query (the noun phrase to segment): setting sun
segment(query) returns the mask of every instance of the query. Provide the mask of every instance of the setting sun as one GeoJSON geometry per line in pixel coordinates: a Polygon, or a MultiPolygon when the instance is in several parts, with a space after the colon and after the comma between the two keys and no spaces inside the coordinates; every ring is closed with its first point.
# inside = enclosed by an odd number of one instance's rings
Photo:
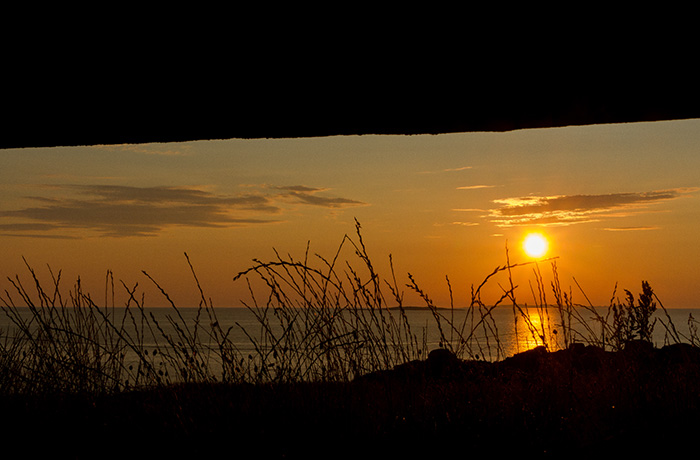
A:
{"type": "Polygon", "coordinates": [[[546,254],[548,247],[548,242],[546,238],[542,235],[537,233],[533,233],[526,236],[523,244],[523,248],[527,255],[534,258],[538,258],[543,256],[546,254]]]}

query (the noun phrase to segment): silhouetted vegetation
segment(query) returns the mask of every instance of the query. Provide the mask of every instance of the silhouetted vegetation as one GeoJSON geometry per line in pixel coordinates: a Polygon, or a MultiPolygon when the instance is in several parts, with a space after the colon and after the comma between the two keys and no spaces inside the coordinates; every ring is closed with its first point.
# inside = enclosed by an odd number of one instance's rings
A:
{"type": "Polygon", "coordinates": [[[466,314],[456,321],[453,306],[439,309],[411,274],[402,288],[391,268],[388,279],[380,278],[371,261],[357,223],[355,238],[345,237],[331,259],[306,254],[303,261],[280,257],[268,262],[257,261],[233,279],[248,284],[250,296],[245,305],[257,318],[256,331],[237,325],[250,341],[246,350],[230,338],[234,326],[224,329],[211,300],[207,299],[190,264],[201,297],[194,321],[186,321],[167,293],[148,273],[144,274],[171,306],[166,325],[147,310],[136,286],[121,285],[129,298],[123,307],[114,307],[114,275],[107,273],[104,305],[99,307],[78,281],[67,294],[60,289],[61,274],[50,272],[52,282],[47,290],[30,266],[31,289],[16,275],[3,295],[1,308],[14,325],[0,339],[0,391],[4,432],[20,437],[40,429],[64,443],[76,429],[85,434],[71,445],[89,455],[96,454],[85,446],[106,436],[135,436],[156,446],[154,452],[189,453],[214,452],[209,440],[233,437],[252,444],[275,455],[298,454],[306,458],[324,446],[335,453],[357,453],[379,441],[389,454],[401,452],[435,454],[457,447],[471,453],[593,451],[601,449],[647,452],[651,445],[665,447],[699,423],[686,424],[686,418],[700,415],[700,356],[695,319],[689,318],[689,335],[681,334],[646,280],[636,300],[629,290],[622,302],[614,294],[607,310],[573,302],[572,292],[561,289],[555,261],[551,259],[553,304],[547,302],[540,264],[510,264],[506,249],[506,264],[495,268],[479,285],[473,286],[466,314]],[[417,294],[431,313],[439,334],[439,348],[429,351],[424,332],[408,322],[403,287],[417,294]],[[516,330],[528,337],[533,349],[509,356],[503,347],[493,314],[495,308],[511,308],[516,330]],[[532,296],[535,305],[526,308],[517,297],[511,273],[525,265],[533,268],[532,296]],[[506,276],[501,298],[487,306],[481,299],[482,288],[498,276],[506,276]],[[651,343],[654,327],[664,327],[664,346],[658,349],[651,343]],[[355,268],[344,254],[348,248],[359,265],[355,268]],[[667,440],[663,444],[649,442],[653,433],[667,440]],[[547,321],[533,321],[533,313],[547,321]]]}

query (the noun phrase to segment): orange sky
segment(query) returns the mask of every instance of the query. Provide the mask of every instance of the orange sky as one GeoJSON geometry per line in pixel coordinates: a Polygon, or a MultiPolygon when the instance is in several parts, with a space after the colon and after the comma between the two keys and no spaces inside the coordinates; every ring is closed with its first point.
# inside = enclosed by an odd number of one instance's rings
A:
{"type": "MultiPolygon", "coordinates": [[[[345,136],[303,139],[224,140],[186,143],[0,150],[0,233],[3,263],[0,271],[2,290],[12,289],[7,279],[18,274],[28,283],[23,255],[44,281],[50,279],[47,264],[56,272],[61,269],[66,291],[77,277],[100,305],[104,302],[104,275],[110,269],[118,283],[145,288],[147,307],[165,304],[141,270],[154,277],[180,306],[192,305],[199,297],[183,253],[188,253],[206,293],[217,306],[238,305],[249,297],[244,281],[232,282],[234,275],[252,265],[252,259],[274,259],[274,249],[301,259],[310,240],[310,251],[331,259],[344,234],[354,235],[354,217],[360,221],[365,244],[381,276],[388,278],[388,258],[391,253],[399,283],[404,286],[409,272],[438,305],[449,304],[446,276],[450,279],[457,307],[468,304],[471,284],[478,285],[495,267],[504,264],[506,243],[513,264],[530,260],[520,248],[525,233],[535,229],[549,236],[549,254],[556,257],[561,286],[572,289],[575,302],[586,302],[574,284],[574,276],[594,304],[608,305],[615,284],[636,294],[647,279],[666,307],[697,307],[700,290],[700,246],[698,242],[700,167],[700,120],[524,130],[504,133],[474,133],[420,136],[345,136]]],[[[517,269],[518,300],[531,305],[532,265],[517,269]]],[[[507,280],[498,276],[485,292],[484,302],[495,302],[507,280]]],[[[538,265],[547,280],[552,277],[549,263],[538,265]]],[[[406,287],[407,304],[419,303],[406,287]]]]}

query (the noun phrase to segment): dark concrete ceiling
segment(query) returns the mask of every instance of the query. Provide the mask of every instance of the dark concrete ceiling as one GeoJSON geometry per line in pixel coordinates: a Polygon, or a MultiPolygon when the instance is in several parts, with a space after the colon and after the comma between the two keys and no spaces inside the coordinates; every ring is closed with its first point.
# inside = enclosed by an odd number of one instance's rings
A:
{"type": "Polygon", "coordinates": [[[700,99],[695,81],[678,79],[671,71],[663,81],[639,71],[596,73],[576,76],[555,66],[539,67],[538,72],[520,71],[514,74],[507,66],[485,71],[486,66],[460,62],[449,67],[430,67],[429,72],[393,62],[348,69],[341,58],[332,66],[304,63],[220,66],[176,74],[160,67],[148,69],[114,65],[98,68],[82,66],[60,71],[38,65],[6,82],[0,148],[10,148],[184,141],[212,139],[303,137],[376,134],[430,134],[481,131],[497,131],[560,126],[700,118],[700,99]]]}
{"type": "Polygon", "coordinates": [[[421,6],[412,17],[349,8],[320,22],[318,15],[297,11],[293,21],[285,11],[271,16],[266,5],[258,16],[245,9],[216,14],[208,8],[199,11],[189,6],[173,17],[154,10],[154,16],[109,10],[110,21],[86,21],[84,15],[65,15],[59,22],[50,14],[41,22],[33,14],[13,16],[14,28],[7,27],[2,63],[2,119],[0,127],[0,148],[187,141],[209,139],[299,137],[368,134],[417,134],[508,130],[558,126],[700,118],[700,100],[692,51],[682,52],[683,42],[665,28],[663,33],[641,21],[637,30],[621,30],[619,22],[611,18],[607,30],[596,9],[591,9],[595,22],[581,19],[579,28],[569,21],[552,23],[550,15],[542,16],[545,26],[517,16],[510,22],[469,11],[451,18],[448,10],[428,11],[421,6]]]}
{"type": "Polygon", "coordinates": [[[375,134],[429,134],[480,131],[498,131],[559,126],[700,118],[700,107],[693,99],[660,94],[621,93],[616,95],[558,91],[520,95],[487,91],[485,95],[411,92],[404,96],[373,91],[344,92],[342,88],[318,88],[318,92],[293,95],[287,98],[259,88],[246,95],[203,96],[199,101],[196,94],[173,90],[171,98],[138,93],[140,97],[117,97],[94,94],[92,98],[71,96],[48,97],[15,111],[14,120],[6,121],[0,141],[0,148],[188,141],[209,139],[302,137],[375,134]]]}

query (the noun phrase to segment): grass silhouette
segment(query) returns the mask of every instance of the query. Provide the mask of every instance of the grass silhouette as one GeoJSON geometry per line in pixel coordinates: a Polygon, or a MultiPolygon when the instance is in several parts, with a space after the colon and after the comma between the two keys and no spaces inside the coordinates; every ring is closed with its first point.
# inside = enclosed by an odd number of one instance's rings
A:
{"type": "MultiPolygon", "coordinates": [[[[345,236],[331,258],[305,256],[301,261],[280,256],[269,262],[256,261],[233,280],[248,283],[250,298],[245,305],[257,320],[255,331],[239,324],[223,329],[211,300],[207,299],[186,254],[200,297],[194,321],[187,321],[165,290],[148,273],[144,274],[170,304],[166,324],[146,309],[137,289],[121,283],[128,299],[123,308],[114,307],[114,276],[107,272],[104,305],[99,307],[78,281],[67,294],[60,289],[61,275],[50,271],[52,284],[45,289],[30,265],[31,289],[16,276],[2,297],[0,306],[13,325],[0,339],[0,399],[5,417],[0,429],[17,439],[40,430],[67,448],[78,456],[91,455],[105,436],[148,440],[154,454],[212,453],[215,447],[204,440],[226,435],[264,446],[271,456],[303,455],[307,459],[311,452],[357,453],[367,446],[382,446],[388,454],[420,452],[431,455],[457,447],[472,453],[513,453],[646,452],[655,445],[666,453],[696,427],[700,408],[700,357],[695,319],[689,317],[689,335],[679,333],[650,285],[644,281],[637,299],[628,290],[622,302],[613,295],[607,311],[573,301],[573,295],[560,287],[555,260],[550,260],[553,277],[550,288],[554,301],[548,304],[540,264],[511,264],[506,250],[506,261],[471,290],[471,299],[461,322],[455,319],[453,302],[448,309],[437,308],[412,275],[405,287],[417,294],[433,318],[439,334],[439,348],[429,351],[424,332],[411,325],[390,256],[391,273],[385,280],[378,275],[368,255],[358,222],[354,237],[345,236]],[[504,349],[493,314],[496,308],[511,308],[517,332],[527,337],[534,348],[511,356],[504,349]],[[533,269],[534,283],[530,285],[534,306],[527,308],[517,299],[512,272],[526,265],[533,269]],[[507,279],[500,298],[491,306],[481,300],[482,288],[502,274],[507,279]],[[664,328],[664,347],[656,348],[650,343],[654,327],[664,328]],[[232,340],[232,327],[238,327],[250,341],[245,349],[232,340]],[[350,250],[355,266],[342,254],[350,250]],[[546,320],[533,322],[533,312],[546,320]],[[659,437],[652,447],[650,435],[659,437]],[[75,440],[75,430],[84,432],[75,440]]],[[[112,450],[115,456],[127,453],[127,447],[112,450]]]]}

